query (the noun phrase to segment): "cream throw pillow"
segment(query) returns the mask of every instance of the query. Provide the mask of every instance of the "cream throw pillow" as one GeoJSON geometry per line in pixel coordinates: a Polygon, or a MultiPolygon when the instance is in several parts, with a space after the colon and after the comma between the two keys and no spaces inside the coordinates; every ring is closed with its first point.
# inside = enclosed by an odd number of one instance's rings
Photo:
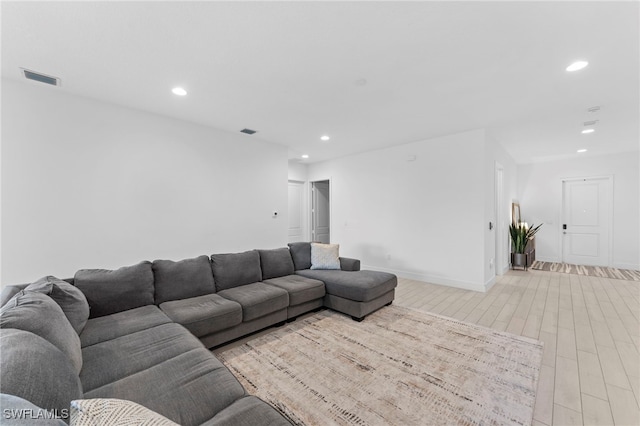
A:
{"type": "Polygon", "coordinates": [[[179,426],[178,424],[155,412],[141,405],[131,401],[118,399],[107,399],[97,398],[95,399],[84,399],[71,401],[70,420],[70,426],[85,426],[108,425],[131,426],[137,425],[156,426],[179,426]]]}
{"type": "Polygon", "coordinates": [[[340,270],[339,251],[339,244],[311,243],[311,269],[336,270],[340,270]]]}

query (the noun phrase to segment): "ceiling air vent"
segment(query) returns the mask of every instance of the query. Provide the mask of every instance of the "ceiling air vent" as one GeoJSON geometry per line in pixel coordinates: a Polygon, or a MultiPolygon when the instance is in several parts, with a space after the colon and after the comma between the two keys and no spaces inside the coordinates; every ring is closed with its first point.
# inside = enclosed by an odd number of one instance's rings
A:
{"type": "Polygon", "coordinates": [[[240,131],[242,133],[244,133],[250,135],[252,135],[256,133],[257,131],[251,129],[245,128],[240,131]]]}
{"type": "Polygon", "coordinates": [[[61,80],[56,77],[49,76],[39,73],[22,68],[21,69],[24,75],[27,79],[55,86],[61,86],[61,80]]]}
{"type": "Polygon", "coordinates": [[[582,124],[586,127],[587,126],[593,126],[597,124],[599,120],[593,120],[591,121],[587,121],[582,124]]]}

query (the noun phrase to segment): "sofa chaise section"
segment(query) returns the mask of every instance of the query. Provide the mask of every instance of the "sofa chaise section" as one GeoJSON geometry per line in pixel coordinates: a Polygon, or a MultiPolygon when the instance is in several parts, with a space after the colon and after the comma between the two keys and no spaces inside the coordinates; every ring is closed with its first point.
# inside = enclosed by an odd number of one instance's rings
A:
{"type": "Polygon", "coordinates": [[[318,280],[324,283],[326,293],[322,304],[326,307],[351,316],[355,321],[362,321],[365,316],[386,305],[391,304],[394,299],[397,282],[397,276],[385,272],[360,270],[360,260],[345,258],[339,258],[339,269],[312,269],[311,243],[289,243],[289,245],[295,266],[295,274],[306,278],[318,280]]]}

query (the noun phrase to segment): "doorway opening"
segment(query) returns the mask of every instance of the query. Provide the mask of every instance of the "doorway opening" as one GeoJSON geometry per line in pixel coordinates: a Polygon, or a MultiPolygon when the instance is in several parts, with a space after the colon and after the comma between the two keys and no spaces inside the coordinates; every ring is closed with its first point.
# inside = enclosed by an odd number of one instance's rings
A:
{"type": "Polygon", "coordinates": [[[330,205],[330,180],[319,181],[311,182],[311,240],[315,242],[330,243],[331,225],[330,215],[331,210],[330,205]]]}
{"type": "Polygon", "coordinates": [[[612,177],[606,176],[604,177],[595,177],[568,179],[562,180],[562,234],[561,238],[562,250],[562,263],[593,266],[611,266],[613,202],[613,192],[612,177]]]}

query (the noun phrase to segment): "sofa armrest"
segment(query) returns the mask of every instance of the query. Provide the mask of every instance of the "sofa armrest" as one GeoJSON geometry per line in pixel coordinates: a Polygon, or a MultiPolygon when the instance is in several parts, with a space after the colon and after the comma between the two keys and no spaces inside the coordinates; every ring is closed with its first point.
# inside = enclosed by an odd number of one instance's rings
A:
{"type": "Polygon", "coordinates": [[[360,269],[360,260],[356,259],[341,257],[339,258],[340,262],[340,267],[342,271],[359,271],[360,269]]]}

